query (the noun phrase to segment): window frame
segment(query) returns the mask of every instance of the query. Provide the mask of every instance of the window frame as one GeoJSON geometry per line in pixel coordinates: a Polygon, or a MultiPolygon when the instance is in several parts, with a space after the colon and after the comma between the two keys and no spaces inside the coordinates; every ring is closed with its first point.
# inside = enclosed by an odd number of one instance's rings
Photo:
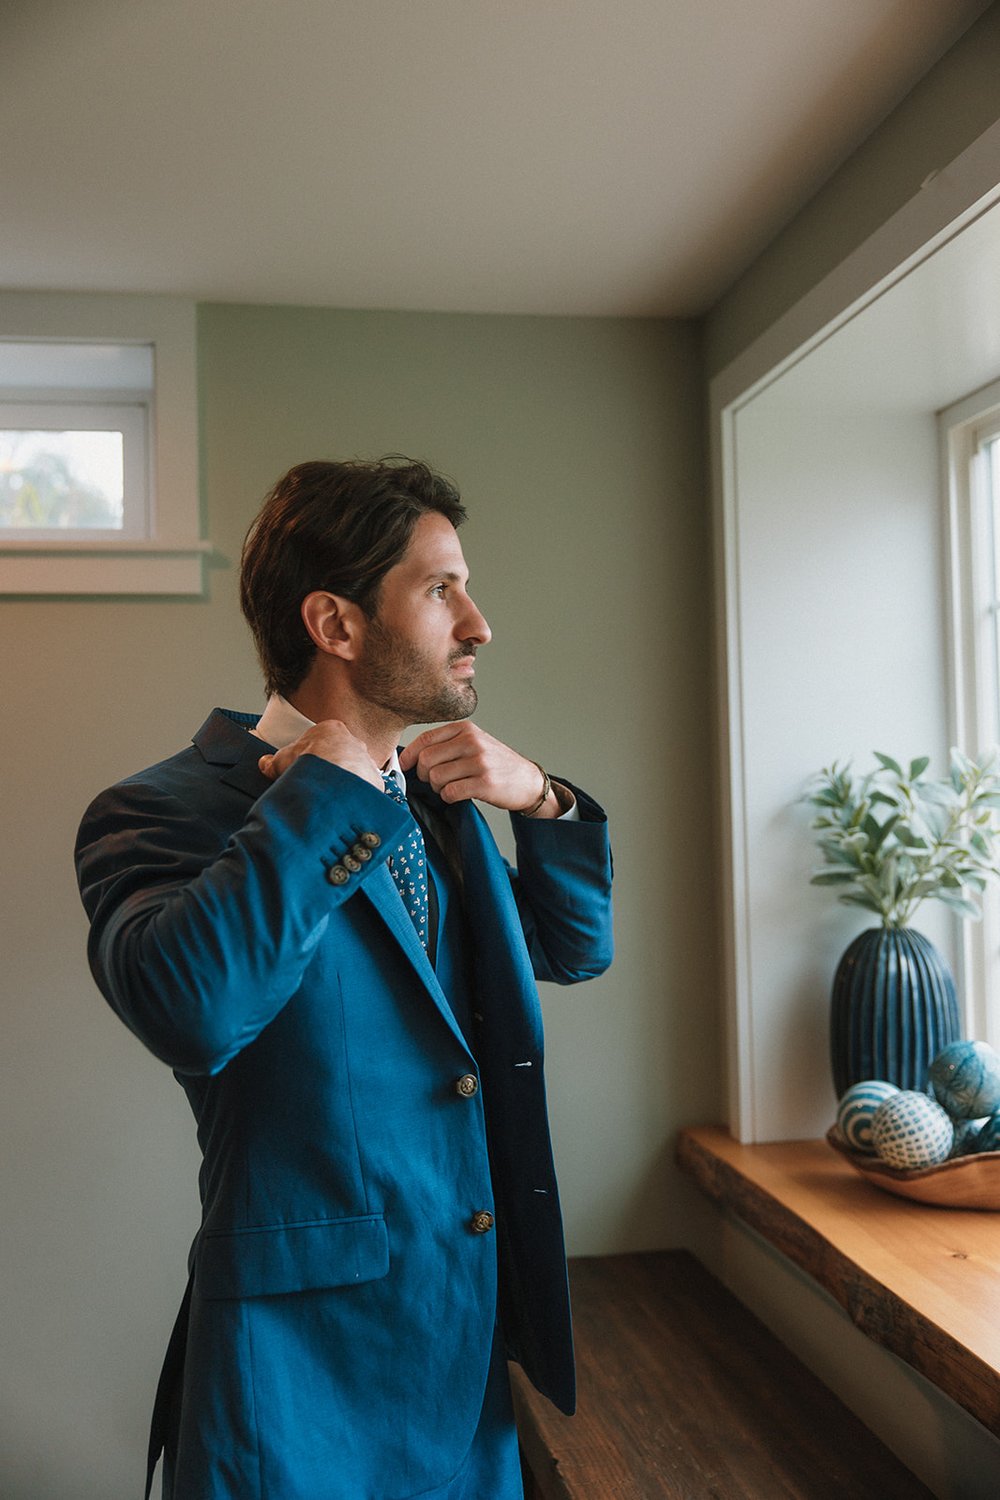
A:
{"type": "MultiPolygon", "coordinates": [[[[0,340],[145,345],[153,348],[154,388],[149,407],[149,496],[146,535],[80,533],[0,536],[0,595],[203,595],[206,556],[212,546],[203,536],[198,477],[196,354],[196,314],[194,301],[177,297],[0,292],[0,340]]],[[[4,405],[13,398],[7,386],[4,405]]],[[[40,393],[25,391],[25,400],[40,393]]]]}
{"type": "MultiPolygon", "coordinates": [[[[997,578],[994,560],[995,539],[989,512],[989,497],[979,461],[983,443],[1000,436],[1000,383],[999,379],[937,413],[947,529],[947,560],[949,587],[948,652],[950,662],[952,739],[970,754],[978,754],[997,741],[1000,718],[1000,664],[997,637],[997,578]]],[[[961,966],[968,1033],[1000,1049],[1000,1007],[988,1002],[1000,982],[1000,887],[993,881],[982,896],[983,921],[961,923],[961,966]]]]}

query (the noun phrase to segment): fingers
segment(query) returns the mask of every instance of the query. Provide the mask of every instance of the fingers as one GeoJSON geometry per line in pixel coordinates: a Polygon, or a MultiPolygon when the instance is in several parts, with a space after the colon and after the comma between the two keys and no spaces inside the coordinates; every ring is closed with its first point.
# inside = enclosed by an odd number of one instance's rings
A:
{"type": "Polygon", "coordinates": [[[475,728],[462,721],[457,721],[444,724],[423,732],[412,740],[400,753],[400,765],[404,772],[416,765],[420,756],[434,747],[445,745],[463,733],[475,728]]]}
{"type": "Polygon", "coordinates": [[[482,757],[488,744],[498,744],[482,731],[466,723],[454,723],[421,734],[400,752],[400,766],[405,771],[415,768],[419,777],[439,792],[446,781],[455,778],[444,774],[444,768],[463,764],[467,769],[458,774],[469,774],[472,770],[471,761],[482,757]]]}
{"type": "Polygon", "coordinates": [[[266,753],[259,758],[258,765],[261,773],[272,782],[289,769],[300,756],[313,755],[353,773],[381,790],[382,782],[380,772],[368,753],[367,746],[340,721],[328,720],[310,727],[298,740],[274,753],[266,753]]]}
{"type": "Polygon", "coordinates": [[[460,778],[445,783],[441,786],[439,794],[444,802],[453,803],[476,798],[489,802],[488,785],[480,778],[460,778]]]}
{"type": "Polygon", "coordinates": [[[542,774],[534,763],[466,720],[421,733],[402,753],[399,759],[404,770],[415,767],[420,778],[429,784],[447,803],[475,798],[501,808],[517,810],[532,804],[541,789],[542,774]]]}
{"type": "Polygon", "coordinates": [[[258,769],[271,781],[275,781],[293,762],[297,758],[296,754],[289,752],[289,747],[275,753],[268,753],[261,756],[258,762],[258,769]]]}
{"type": "Polygon", "coordinates": [[[440,761],[427,768],[422,778],[447,801],[461,800],[463,796],[481,796],[483,784],[488,773],[482,761],[474,757],[463,757],[459,759],[440,761]],[[474,790],[457,791],[459,784],[473,786],[474,790]]]}

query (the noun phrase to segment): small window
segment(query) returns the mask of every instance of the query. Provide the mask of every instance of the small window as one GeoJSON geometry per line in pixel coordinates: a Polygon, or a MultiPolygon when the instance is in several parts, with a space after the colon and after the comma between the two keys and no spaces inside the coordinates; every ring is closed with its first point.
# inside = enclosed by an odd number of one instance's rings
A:
{"type": "Polygon", "coordinates": [[[151,517],[150,496],[149,433],[153,392],[152,346],[110,345],[63,342],[26,342],[0,339],[0,536],[4,539],[51,540],[149,538],[151,517]]]}
{"type": "Polygon", "coordinates": [[[113,593],[124,594],[201,594],[206,543],[201,539],[197,474],[194,307],[181,299],[88,297],[0,293],[0,592],[35,594],[113,593]]]}

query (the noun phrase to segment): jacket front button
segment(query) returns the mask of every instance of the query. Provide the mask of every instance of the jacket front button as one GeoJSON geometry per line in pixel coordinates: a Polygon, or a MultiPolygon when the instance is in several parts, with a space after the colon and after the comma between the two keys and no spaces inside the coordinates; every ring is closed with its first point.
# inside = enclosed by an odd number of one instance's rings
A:
{"type": "Polygon", "coordinates": [[[329,870],[327,876],[328,881],[334,885],[341,885],[347,882],[350,878],[348,870],[341,864],[337,863],[332,866],[329,870]]]}
{"type": "Polygon", "coordinates": [[[490,1231],[494,1225],[494,1216],[488,1211],[482,1210],[476,1212],[472,1217],[470,1223],[470,1227],[473,1232],[477,1234],[484,1234],[490,1231]]]}
{"type": "Polygon", "coordinates": [[[478,1091],[479,1087],[479,1083],[476,1077],[471,1074],[465,1074],[457,1079],[455,1085],[455,1090],[460,1097],[468,1099],[474,1097],[478,1091]]]}

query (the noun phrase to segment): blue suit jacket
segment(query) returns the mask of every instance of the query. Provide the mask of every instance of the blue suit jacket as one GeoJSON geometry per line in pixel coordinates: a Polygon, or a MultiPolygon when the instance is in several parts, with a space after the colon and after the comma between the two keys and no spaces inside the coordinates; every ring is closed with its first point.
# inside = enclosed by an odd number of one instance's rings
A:
{"type": "Polygon", "coordinates": [[[271,784],[256,769],[262,743],[246,732],[256,718],[215,710],[187,750],[101,794],[83,819],[77,853],[81,892],[91,922],[90,961],[98,986],[121,1018],[177,1075],[193,1108],[201,1147],[203,1222],[192,1251],[193,1284],[181,1389],[173,1393],[172,1486],[178,1500],[397,1500],[441,1486],[459,1467],[476,1425],[485,1383],[498,1290],[509,1352],[557,1405],[573,1410],[574,1376],[561,1221],[546,1120],[541,1023],[535,977],[568,983],[600,973],[611,959],[610,862],[604,813],[580,791],[580,823],[513,818],[519,870],[508,868],[474,805],[447,806],[419,781],[410,784],[448,831],[470,929],[476,1031],[470,1051],[393,884],[385,859],[406,825],[405,809],[353,774],[307,755],[271,784]],[[373,855],[340,885],[327,872],[360,843],[373,855]],[[495,1215],[495,1232],[473,1233],[472,1216],[484,1209],[495,1215]],[[471,1099],[455,1089],[465,1073],[482,1081],[471,1099]]]}

